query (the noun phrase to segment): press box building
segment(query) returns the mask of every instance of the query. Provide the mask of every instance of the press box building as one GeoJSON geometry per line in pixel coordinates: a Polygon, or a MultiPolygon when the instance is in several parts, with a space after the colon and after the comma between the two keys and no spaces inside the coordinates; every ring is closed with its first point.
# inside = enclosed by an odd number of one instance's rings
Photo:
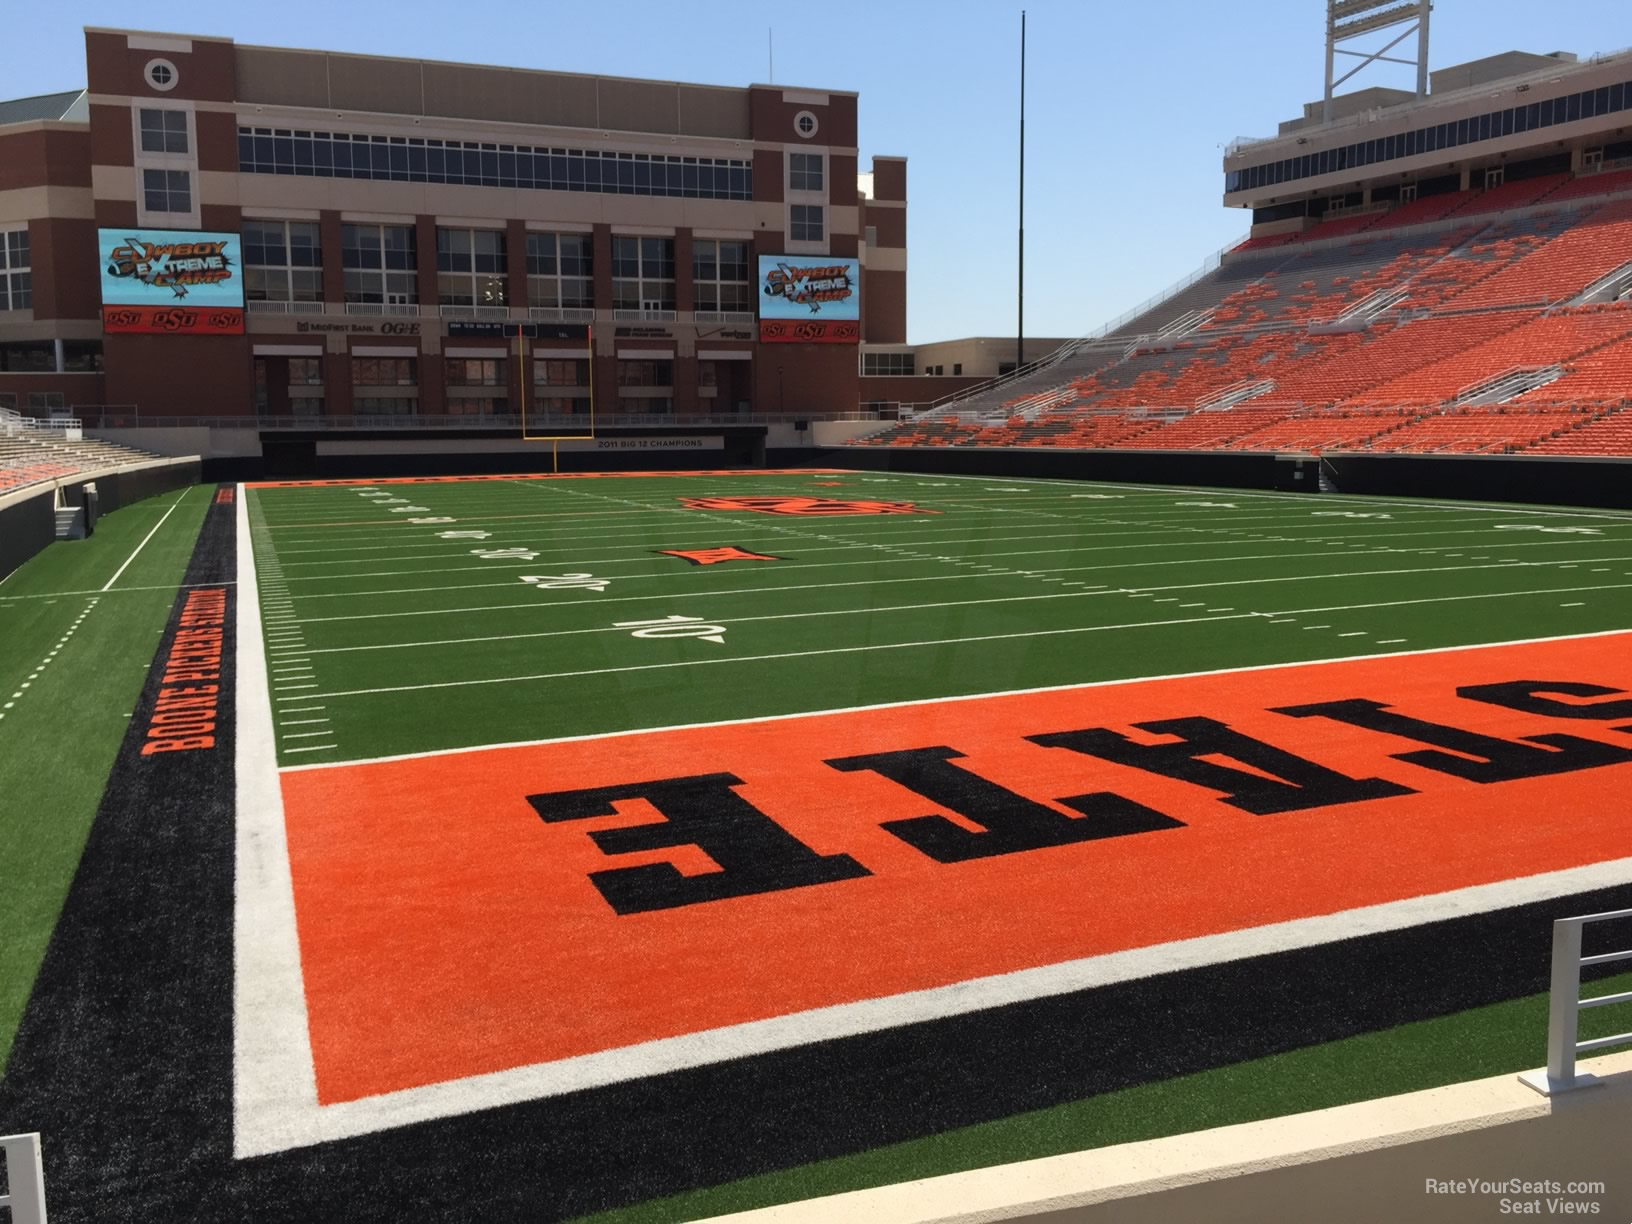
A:
{"type": "Polygon", "coordinates": [[[110,406],[113,416],[393,416],[532,412],[562,418],[596,412],[667,416],[819,415],[854,410],[860,397],[858,345],[906,341],[906,161],[879,156],[860,174],[855,93],[764,85],[736,88],[237,45],[229,39],[87,29],[85,90],[0,104],[0,402],[32,414],[110,406]]]}

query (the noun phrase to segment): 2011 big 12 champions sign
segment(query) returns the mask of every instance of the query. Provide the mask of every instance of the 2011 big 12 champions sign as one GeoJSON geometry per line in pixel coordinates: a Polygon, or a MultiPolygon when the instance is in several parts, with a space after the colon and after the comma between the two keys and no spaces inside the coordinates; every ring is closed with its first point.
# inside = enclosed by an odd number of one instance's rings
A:
{"type": "Polygon", "coordinates": [[[763,255],[759,257],[758,289],[761,342],[860,343],[859,259],[825,256],[763,255]]]}
{"type": "Polygon", "coordinates": [[[103,331],[111,333],[242,334],[244,330],[244,302],[239,235],[234,233],[132,229],[99,229],[103,331]]]}

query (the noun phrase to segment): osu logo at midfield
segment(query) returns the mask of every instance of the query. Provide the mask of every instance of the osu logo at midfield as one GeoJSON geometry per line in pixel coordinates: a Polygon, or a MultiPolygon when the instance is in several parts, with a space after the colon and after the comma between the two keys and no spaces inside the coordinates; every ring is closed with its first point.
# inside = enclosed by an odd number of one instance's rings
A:
{"type": "Polygon", "coordinates": [[[836,516],[902,514],[935,514],[940,512],[917,507],[914,503],[874,500],[828,498],[811,496],[710,496],[679,498],[681,504],[688,508],[701,510],[744,511],[768,514],[829,517],[836,516]]]}

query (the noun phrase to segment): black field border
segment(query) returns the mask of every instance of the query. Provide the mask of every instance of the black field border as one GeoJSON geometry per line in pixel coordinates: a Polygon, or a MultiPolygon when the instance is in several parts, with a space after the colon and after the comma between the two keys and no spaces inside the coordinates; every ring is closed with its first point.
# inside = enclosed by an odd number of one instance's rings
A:
{"type": "MultiPolygon", "coordinates": [[[[1552,918],[1632,906],[1632,884],[1303,949],[1275,953],[956,1016],[243,1160],[232,1159],[234,777],[232,668],[224,665],[217,748],[144,757],[139,753],[184,600],[178,597],[23,1020],[0,1096],[0,1132],[42,1131],[48,1196],[54,1222],[554,1220],[759,1174],[1539,992],[1546,989],[1552,918]]],[[[235,578],[235,506],[211,504],[185,579],[190,586],[235,578]]],[[[228,586],[227,659],[231,657],[235,588],[228,586]]]]}

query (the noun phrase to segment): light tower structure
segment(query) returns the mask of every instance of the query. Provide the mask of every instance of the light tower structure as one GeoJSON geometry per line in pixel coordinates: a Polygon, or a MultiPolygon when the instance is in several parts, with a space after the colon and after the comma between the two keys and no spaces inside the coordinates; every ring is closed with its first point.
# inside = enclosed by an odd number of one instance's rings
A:
{"type": "Polygon", "coordinates": [[[1334,90],[1371,64],[1378,62],[1402,64],[1415,67],[1417,71],[1416,93],[1420,98],[1428,95],[1428,59],[1431,0],[1326,0],[1327,8],[1324,104],[1321,122],[1330,122],[1333,117],[1334,90]],[[1338,45],[1362,36],[1400,25],[1408,27],[1380,48],[1369,52],[1354,51],[1338,45]],[[1417,51],[1415,60],[1388,54],[1413,34],[1417,35],[1417,51]],[[1337,55],[1353,56],[1361,61],[1340,76],[1335,75],[1337,55]]]}

